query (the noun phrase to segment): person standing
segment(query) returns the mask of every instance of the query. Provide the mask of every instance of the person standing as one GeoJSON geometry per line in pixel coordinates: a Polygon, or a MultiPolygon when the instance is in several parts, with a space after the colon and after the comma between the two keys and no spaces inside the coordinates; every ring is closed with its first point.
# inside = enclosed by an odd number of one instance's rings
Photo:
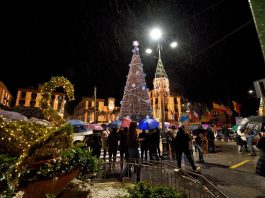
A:
{"type": "Polygon", "coordinates": [[[194,143],[195,151],[196,149],[199,153],[199,161],[200,163],[204,163],[203,153],[203,149],[202,148],[201,149],[202,145],[203,134],[201,133],[197,135],[195,139],[195,145],[194,143]]]}
{"type": "Polygon", "coordinates": [[[189,143],[191,140],[188,134],[184,131],[183,126],[181,126],[178,131],[177,134],[175,141],[175,147],[177,159],[177,164],[179,168],[181,168],[181,164],[182,154],[183,152],[185,154],[193,170],[197,173],[201,172],[200,171],[200,167],[196,167],[192,158],[191,153],[189,147],[189,143]]]}
{"type": "Polygon", "coordinates": [[[119,144],[118,148],[120,152],[120,155],[121,161],[124,161],[122,160],[128,158],[128,153],[127,138],[128,128],[126,127],[122,128],[120,128],[119,131],[119,144]]]}
{"type": "Polygon", "coordinates": [[[159,158],[157,152],[158,149],[157,148],[158,144],[157,146],[157,139],[156,141],[157,135],[157,133],[155,129],[151,129],[151,131],[150,129],[148,133],[149,135],[149,142],[148,140],[149,146],[149,154],[150,160],[157,160],[158,162],[159,158]]]}
{"type": "Polygon", "coordinates": [[[243,140],[240,135],[236,132],[235,131],[236,135],[235,139],[237,146],[238,144],[238,152],[241,153],[242,152],[242,148],[244,145],[246,152],[248,152],[247,143],[247,141],[243,140]]]}
{"type": "Polygon", "coordinates": [[[104,130],[102,133],[101,139],[102,137],[102,142],[103,156],[103,160],[106,161],[106,156],[108,148],[108,143],[107,142],[108,136],[109,134],[107,130],[104,130]]]}
{"type": "Polygon", "coordinates": [[[222,130],[221,128],[222,132],[223,136],[224,134],[224,139],[227,143],[229,140],[229,133],[227,128],[226,125],[223,125],[222,130]]]}
{"type": "Polygon", "coordinates": [[[257,162],[256,171],[256,173],[260,175],[265,177],[265,132],[261,132],[260,134],[260,138],[258,142],[257,147],[258,148],[261,150],[261,153],[257,162]]]}
{"type": "Polygon", "coordinates": [[[97,157],[98,159],[100,156],[102,145],[102,143],[100,131],[96,130],[93,130],[92,143],[91,147],[92,149],[92,155],[97,157]]]}
{"type": "Polygon", "coordinates": [[[118,134],[119,140],[119,144],[118,148],[120,153],[120,163],[121,161],[120,165],[122,171],[123,168],[123,165],[124,159],[128,160],[128,149],[127,140],[128,128],[126,127],[121,127],[119,130],[118,134]]]}
{"type": "Polygon", "coordinates": [[[176,154],[174,146],[174,143],[177,132],[177,130],[175,126],[172,126],[172,129],[168,131],[169,137],[168,142],[169,140],[169,148],[170,158],[171,160],[175,160],[176,158],[176,154]]]}
{"type": "Polygon", "coordinates": [[[245,128],[247,129],[244,129],[244,131],[246,135],[246,139],[248,147],[251,153],[247,155],[253,156],[257,156],[256,155],[253,145],[253,139],[255,136],[256,135],[254,130],[249,129],[245,128]]]}
{"type": "Polygon", "coordinates": [[[118,137],[117,128],[112,128],[111,133],[109,135],[107,140],[109,149],[108,151],[109,155],[109,159],[110,163],[112,161],[116,162],[116,158],[118,146],[118,139],[119,139],[118,137]]]}
{"type": "Polygon", "coordinates": [[[158,153],[158,157],[161,158],[160,142],[160,138],[161,130],[159,128],[155,128],[154,131],[154,136],[155,140],[154,138],[155,144],[155,149],[156,151],[154,152],[158,153]]]}
{"type": "Polygon", "coordinates": [[[147,159],[148,143],[147,140],[148,142],[148,136],[147,138],[148,134],[147,135],[146,130],[143,130],[139,135],[139,137],[138,137],[140,140],[141,156],[142,161],[144,157],[145,159],[146,161],[147,159]]]}
{"type": "Polygon", "coordinates": [[[211,153],[215,153],[215,139],[213,126],[210,125],[207,131],[208,148],[208,152],[211,153]]]}
{"type": "Polygon", "coordinates": [[[135,122],[131,122],[129,128],[128,134],[127,136],[128,154],[128,158],[126,167],[123,169],[118,180],[122,182],[124,176],[129,172],[129,176],[130,174],[129,170],[130,171],[132,164],[132,163],[136,163],[137,164],[134,168],[136,169],[137,179],[137,181],[140,181],[140,176],[141,170],[139,164],[140,158],[138,149],[139,145],[139,140],[137,136],[137,123],[135,122]]]}

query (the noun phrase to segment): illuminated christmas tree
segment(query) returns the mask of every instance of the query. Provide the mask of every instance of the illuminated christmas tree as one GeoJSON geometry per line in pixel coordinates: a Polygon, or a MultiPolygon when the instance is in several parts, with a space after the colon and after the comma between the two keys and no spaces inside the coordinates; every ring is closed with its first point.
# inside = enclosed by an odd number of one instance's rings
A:
{"type": "Polygon", "coordinates": [[[146,85],[145,76],[145,74],[143,70],[143,65],[140,58],[138,44],[139,46],[139,41],[134,41],[133,43],[134,49],[132,50],[133,54],[132,59],[130,65],[129,63],[130,68],[124,92],[123,98],[121,102],[121,105],[120,118],[128,116],[133,120],[135,121],[139,121],[144,118],[148,115],[148,116],[152,117],[152,111],[150,99],[148,93],[148,89],[146,85]]]}

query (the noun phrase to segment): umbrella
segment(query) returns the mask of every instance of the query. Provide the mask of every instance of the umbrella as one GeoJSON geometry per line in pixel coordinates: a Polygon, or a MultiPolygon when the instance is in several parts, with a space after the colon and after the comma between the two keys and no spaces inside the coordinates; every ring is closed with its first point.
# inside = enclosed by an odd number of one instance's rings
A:
{"type": "Polygon", "coordinates": [[[132,121],[128,116],[123,118],[122,117],[121,127],[125,127],[129,128],[130,124],[132,121]]]}
{"type": "Polygon", "coordinates": [[[120,120],[115,121],[111,122],[108,126],[110,128],[119,128],[120,125],[121,127],[122,121],[120,120]]]}
{"type": "Polygon", "coordinates": [[[67,123],[74,125],[80,125],[78,126],[82,125],[86,125],[85,124],[83,121],[79,120],[68,120],[67,123]]]}
{"type": "Polygon", "coordinates": [[[233,127],[232,125],[232,130],[233,132],[237,132],[238,130],[239,125],[234,125],[233,127]]]}
{"type": "Polygon", "coordinates": [[[32,117],[28,120],[34,122],[35,123],[47,126],[51,126],[51,123],[48,121],[43,119],[35,118],[37,117],[32,117]]]}
{"type": "MultiPolygon", "coordinates": [[[[265,125],[265,117],[263,116],[252,116],[242,119],[241,123],[240,124],[241,128],[244,129],[246,128],[256,132],[256,133],[262,131],[262,127],[264,127],[265,125]]],[[[264,128],[263,129],[264,131],[264,128]]]]}
{"type": "Polygon", "coordinates": [[[209,124],[202,124],[202,128],[205,129],[207,129],[209,126],[209,124]]]}
{"type": "Polygon", "coordinates": [[[192,134],[196,136],[197,136],[201,133],[207,133],[207,130],[203,128],[198,128],[193,130],[192,129],[192,134]]]}
{"type": "Polygon", "coordinates": [[[159,127],[159,123],[155,120],[148,117],[146,118],[139,122],[141,123],[138,124],[138,128],[142,130],[149,130],[154,129],[159,127]]]}
{"type": "Polygon", "coordinates": [[[97,124],[89,124],[88,126],[87,124],[87,128],[93,130],[103,130],[103,127],[97,124]]]}
{"type": "Polygon", "coordinates": [[[16,112],[10,111],[6,111],[2,110],[4,111],[0,111],[0,115],[1,115],[5,118],[7,119],[5,120],[17,120],[28,121],[27,117],[20,114],[16,112]]]}
{"type": "MultiPolygon", "coordinates": [[[[170,123],[168,122],[164,122],[164,128],[169,128],[170,127],[170,123]]],[[[162,129],[162,123],[161,123],[159,125],[162,129]]]]}
{"type": "Polygon", "coordinates": [[[109,126],[106,124],[101,124],[101,128],[102,126],[103,130],[107,130],[105,129],[109,126]]]}
{"type": "Polygon", "coordinates": [[[192,130],[198,129],[198,128],[202,126],[197,124],[191,124],[193,125],[189,125],[189,129],[192,130]]]}

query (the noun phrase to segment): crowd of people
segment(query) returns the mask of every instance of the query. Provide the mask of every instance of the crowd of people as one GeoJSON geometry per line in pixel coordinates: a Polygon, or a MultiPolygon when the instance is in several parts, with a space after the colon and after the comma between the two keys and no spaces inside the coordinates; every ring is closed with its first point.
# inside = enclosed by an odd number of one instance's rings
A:
{"type": "MultiPolygon", "coordinates": [[[[141,160],[158,160],[163,159],[160,149],[161,133],[161,129],[157,128],[149,130],[138,131],[136,122],[131,122],[129,128],[125,127],[117,128],[107,128],[102,132],[94,131],[92,140],[89,145],[92,150],[92,154],[99,158],[102,150],[103,150],[103,161],[116,162],[117,158],[118,151],[120,155],[120,160],[122,163],[124,159],[128,162],[133,162],[141,160]]],[[[201,133],[194,134],[187,126],[179,125],[181,126],[173,126],[166,129],[166,136],[168,148],[169,160],[177,160],[177,166],[181,169],[181,163],[182,155],[185,154],[193,170],[198,173],[200,172],[200,167],[198,167],[194,164],[193,151],[197,152],[199,157],[198,163],[205,163],[204,154],[215,152],[215,139],[218,130],[223,130],[225,135],[226,130],[225,126],[218,128],[216,125],[212,124],[205,129],[201,128],[201,133]]],[[[237,134],[235,140],[238,145],[238,151],[242,153],[242,148],[245,147],[246,151],[251,150],[251,155],[256,153],[255,152],[251,143],[253,142],[248,139],[252,136],[246,136],[246,140],[239,134],[237,134]],[[251,146],[248,146],[250,141],[251,146]]],[[[130,166],[126,166],[121,174],[120,181],[124,177],[125,173],[130,170],[130,166]]],[[[259,165],[263,168],[265,159],[259,161],[259,165]]],[[[139,180],[140,171],[139,167],[135,169],[139,180]]],[[[264,149],[264,143],[261,143],[261,149],[264,149]]],[[[225,141],[228,141],[229,137],[226,136],[225,141]]],[[[247,131],[242,132],[247,135],[247,131]]]]}

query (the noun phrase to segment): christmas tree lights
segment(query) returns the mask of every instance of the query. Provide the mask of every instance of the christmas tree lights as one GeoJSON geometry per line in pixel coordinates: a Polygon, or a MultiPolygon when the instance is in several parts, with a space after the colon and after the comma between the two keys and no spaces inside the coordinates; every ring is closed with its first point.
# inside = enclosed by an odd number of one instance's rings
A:
{"type": "Polygon", "coordinates": [[[139,41],[134,41],[133,43],[134,49],[132,50],[133,54],[131,62],[129,65],[130,67],[129,73],[127,77],[127,80],[122,101],[121,102],[121,106],[120,117],[124,117],[129,116],[132,120],[137,121],[139,121],[144,118],[148,115],[148,116],[152,117],[152,111],[150,99],[148,95],[148,89],[146,85],[145,76],[145,74],[143,70],[143,65],[140,58],[138,44],[139,46],[139,41]]]}

